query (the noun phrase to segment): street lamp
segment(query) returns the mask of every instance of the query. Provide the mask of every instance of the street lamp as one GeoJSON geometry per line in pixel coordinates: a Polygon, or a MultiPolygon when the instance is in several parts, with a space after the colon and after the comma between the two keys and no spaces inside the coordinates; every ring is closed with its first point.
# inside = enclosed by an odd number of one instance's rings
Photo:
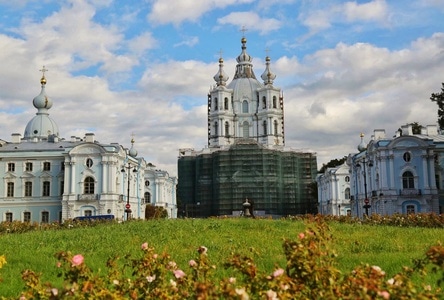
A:
{"type": "MultiPolygon", "coordinates": [[[[125,219],[129,220],[131,212],[131,206],[129,202],[130,196],[130,172],[131,166],[129,162],[127,167],[123,166],[122,167],[121,172],[124,173],[128,170],[127,177],[127,202],[125,206],[125,212],[127,216],[127,218],[125,219]]],[[[134,173],[138,172],[137,171],[136,167],[134,167],[133,172],[134,173]]]]}
{"type": "MultiPolygon", "coordinates": [[[[368,210],[372,206],[369,204],[369,200],[367,196],[367,190],[366,169],[366,165],[367,163],[365,157],[363,158],[363,162],[364,168],[363,166],[364,175],[363,173],[364,183],[364,194],[365,198],[364,200],[364,204],[363,208],[365,209],[365,213],[367,217],[369,215],[368,210]]],[[[369,163],[369,167],[372,167],[373,165],[371,161],[369,163]]],[[[359,168],[360,168],[360,164],[355,165],[359,168]]]]}

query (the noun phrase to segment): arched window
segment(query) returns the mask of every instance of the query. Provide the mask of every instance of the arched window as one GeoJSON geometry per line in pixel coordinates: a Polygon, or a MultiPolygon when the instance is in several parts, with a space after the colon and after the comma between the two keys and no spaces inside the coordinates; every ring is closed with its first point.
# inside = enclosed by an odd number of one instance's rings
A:
{"type": "Polygon", "coordinates": [[[144,195],[144,203],[151,203],[151,194],[149,192],[145,192],[144,195]]]}
{"type": "Polygon", "coordinates": [[[403,188],[406,189],[413,189],[414,187],[414,177],[412,173],[413,172],[407,171],[405,172],[404,172],[402,176],[402,180],[403,188]]]}
{"type": "Polygon", "coordinates": [[[225,136],[228,137],[229,135],[229,123],[227,122],[225,122],[225,136]]]}
{"type": "Polygon", "coordinates": [[[350,188],[346,188],[344,192],[344,195],[345,199],[350,199],[350,188]]]}
{"type": "Polygon", "coordinates": [[[274,135],[277,136],[278,134],[278,122],[276,119],[274,122],[274,135]]]}
{"type": "Polygon", "coordinates": [[[276,96],[273,96],[273,108],[277,108],[277,100],[276,96]]]}
{"type": "Polygon", "coordinates": [[[244,121],[243,124],[243,136],[244,138],[248,138],[249,136],[249,123],[246,121],[244,121]]]}
{"type": "Polygon", "coordinates": [[[263,131],[264,135],[267,135],[267,122],[265,119],[263,122],[263,131]]]}
{"type": "Polygon", "coordinates": [[[218,124],[216,121],[214,124],[214,135],[217,136],[218,136],[218,124]]]}
{"type": "Polygon", "coordinates": [[[216,97],[214,100],[214,110],[217,111],[218,109],[218,100],[216,97]]]}
{"type": "Polygon", "coordinates": [[[224,109],[226,110],[230,109],[228,107],[228,99],[226,96],[224,99],[224,109]]]}
{"type": "Polygon", "coordinates": [[[267,97],[263,96],[262,101],[263,105],[263,109],[266,109],[267,105],[266,104],[266,98],[267,97]]]}
{"type": "Polygon", "coordinates": [[[86,177],[84,183],[84,194],[94,194],[94,178],[89,176],[90,177],[86,177]]]}
{"type": "Polygon", "coordinates": [[[249,112],[248,101],[246,100],[245,99],[242,103],[242,111],[243,113],[247,113],[249,112]]]}
{"type": "Polygon", "coordinates": [[[345,176],[345,182],[350,182],[350,177],[349,176],[345,176]]]}

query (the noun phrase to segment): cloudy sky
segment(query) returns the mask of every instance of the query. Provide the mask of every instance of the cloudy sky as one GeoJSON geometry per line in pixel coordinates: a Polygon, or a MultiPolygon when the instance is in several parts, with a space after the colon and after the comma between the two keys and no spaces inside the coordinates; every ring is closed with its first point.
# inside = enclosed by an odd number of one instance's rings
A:
{"type": "Polygon", "coordinates": [[[256,76],[262,75],[266,53],[271,57],[271,69],[277,76],[274,85],[282,88],[284,96],[286,147],[317,152],[318,165],[354,152],[360,141],[359,135],[362,131],[368,141],[374,129],[385,129],[389,137],[402,125],[416,121],[423,125],[437,124],[437,106],[429,100],[431,93],[440,91],[444,75],[444,0],[343,1],[333,0],[116,0],[0,0],[0,139],[10,141],[12,133],[23,133],[27,122],[37,113],[31,101],[40,91],[40,69],[46,65],[47,92],[54,102],[49,114],[58,124],[61,136],[68,139],[73,135],[82,137],[88,132],[94,132],[98,141],[105,143],[118,142],[129,148],[132,133],[135,137],[137,150],[146,160],[176,176],[178,148],[202,149],[207,143],[207,94],[218,69],[218,58],[223,55],[226,73],[233,79],[236,56],[241,52],[240,40],[243,34],[248,39],[247,50],[252,57],[256,76]]]}

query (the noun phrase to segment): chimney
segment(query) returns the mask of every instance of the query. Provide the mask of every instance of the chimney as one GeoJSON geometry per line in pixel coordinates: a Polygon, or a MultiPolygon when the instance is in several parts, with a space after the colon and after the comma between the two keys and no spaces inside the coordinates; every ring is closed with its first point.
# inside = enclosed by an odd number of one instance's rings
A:
{"type": "Polygon", "coordinates": [[[401,126],[402,132],[403,137],[405,135],[413,135],[412,129],[412,125],[410,124],[405,125],[401,126]]]}
{"type": "Polygon", "coordinates": [[[386,137],[385,132],[385,130],[383,129],[375,129],[374,132],[374,139],[377,140],[384,139],[386,137]]]}
{"type": "Polygon", "coordinates": [[[12,136],[12,143],[17,144],[21,143],[21,134],[19,133],[13,133],[12,136]]]}
{"type": "Polygon", "coordinates": [[[85,140],[85,142],[94,143],[95,138],[95,134],[93,133],[86,133],[85,140]]]}
{"type": "Polygon", "coordinates": [[[438,130],[437,125],[429,125],[425,126],[427,127],[427,135],[431,136],[432,135],[438,135],[438,130]]]}

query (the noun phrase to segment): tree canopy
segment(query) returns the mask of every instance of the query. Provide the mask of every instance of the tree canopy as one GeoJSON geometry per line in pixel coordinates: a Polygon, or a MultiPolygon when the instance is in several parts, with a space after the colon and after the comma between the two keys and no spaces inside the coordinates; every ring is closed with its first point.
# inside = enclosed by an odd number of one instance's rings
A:
{"type": "Polygon", "coordinates": [[[432,93],[430,99],[432,101],[437,103],[438,107],[438,122],[440,129],[444,129],[444,83],[442,83],[441,92],[437,93],[432,93]]]}
{"type": "Polygon", "coordinates": [[[331,168],[336,167],[341,165],[346,161],[347,157],[347,156],[342,157],[344,158],[338,159],[333,159],[326,164],[323,164],[323,165],[319,171],[319,173],[324,173],[327,168],[331,168]]]}

